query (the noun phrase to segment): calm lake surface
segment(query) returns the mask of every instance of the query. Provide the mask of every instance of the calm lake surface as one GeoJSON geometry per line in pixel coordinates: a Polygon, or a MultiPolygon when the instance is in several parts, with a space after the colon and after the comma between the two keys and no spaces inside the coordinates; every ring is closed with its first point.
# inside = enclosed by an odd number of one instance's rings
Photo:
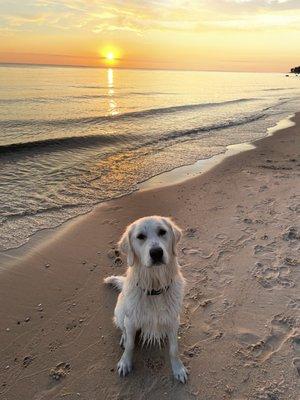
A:
{"type": "Polygon", "coordinates": [[[282,119],[300,110],[300,77],[275,74],[168,71],[19,66],[2,66],[0,73],[0,250],[16,247],[26,242],[31,235],[42,229],[58,226],[68,219],[92,209],[95,204],[136,190],[138,183],[164,171],[224,152],[227,145],[255,140],[266,135],[267,129],[282,119]]]}

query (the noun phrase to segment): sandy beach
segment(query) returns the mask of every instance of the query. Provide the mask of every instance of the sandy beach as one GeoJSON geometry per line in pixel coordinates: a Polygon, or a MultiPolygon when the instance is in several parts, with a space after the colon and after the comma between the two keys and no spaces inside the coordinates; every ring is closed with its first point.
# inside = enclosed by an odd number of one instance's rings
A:
{"type": "Polygon", "coordinates": [[[300,170],[300,113],[294,118],[295,126],[282,130],[255,143],[256,148],[227,158],[208,171],[176,185],[138,192],[103,204],[91,212],[58,229],[50,236],[31,241],[20,249],[5,253],[1,258],[0,295],[1,308],[0,313],[0,399],[7,400],[83,399],[88,400],[117,399],[151,399],[252,400],[298,400],[300,392],[300,263],[299,254],[300,226],[299,222],[300,170]],[[171,216],[185,232],[179,246],[179,259],[187,283],[179,342],[182,358],[189,371],[189,382],[185,385],[175,382],[171,375],[167,351],[151,348],[141,352],[138,344],[135,353],[135,369],[131,375],[122,379],[116,374],[116,364],[122,352],[118,345],[120,334],[113,325],[112,319],[117,293],[102,283],[104,277],[124,272],[125,264],[115,251],[115,245],[127,224],[139,217],[153,214],[171,216]]]}

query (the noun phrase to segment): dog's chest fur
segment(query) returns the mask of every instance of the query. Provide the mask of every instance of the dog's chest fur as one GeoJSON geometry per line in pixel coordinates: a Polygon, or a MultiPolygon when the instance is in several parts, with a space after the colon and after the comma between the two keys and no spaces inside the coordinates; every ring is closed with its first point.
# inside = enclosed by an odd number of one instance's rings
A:
{"type": "Polygon", "coordinates": [[[149,295],[140,288],[136,286],[127,292],[126,313],[134,323],[137,329],[140,329],[143,342],[161,341],[175,324],[177,325],[181,308],[183,296],[183,281],[179,278],[172,282],[167,290],[158,295],[149,295]]]}

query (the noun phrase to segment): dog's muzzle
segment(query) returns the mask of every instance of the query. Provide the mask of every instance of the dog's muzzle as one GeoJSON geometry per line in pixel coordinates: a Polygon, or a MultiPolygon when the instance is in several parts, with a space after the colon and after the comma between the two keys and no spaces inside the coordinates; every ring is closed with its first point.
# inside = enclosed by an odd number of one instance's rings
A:
{"type": "Polygon", "coordinates": [[[163,263],[163,249],[160,247],[153,247],[155,248],[151,248],[149,253],[153,264],[155,265],[159,265],[159,264],[163,263]]]}

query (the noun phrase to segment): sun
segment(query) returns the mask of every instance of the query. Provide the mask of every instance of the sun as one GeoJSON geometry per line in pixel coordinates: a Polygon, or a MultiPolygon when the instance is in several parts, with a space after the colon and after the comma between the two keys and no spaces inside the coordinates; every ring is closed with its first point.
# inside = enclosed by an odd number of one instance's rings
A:
{"type": "Polygon", "coordinates": [[[106,56],[106,60],[109,61],[114,61],[115,59],[115,54],[111,51],[107,53],[106,56]]]}
{"type": "Polygon", "coordinates": [[[108,45],[99,50],[101,57],[102,63],[103,63],[110,67],[114,66],[120,63],[121,53],[119,48],[113,45],[108,45]]]}

